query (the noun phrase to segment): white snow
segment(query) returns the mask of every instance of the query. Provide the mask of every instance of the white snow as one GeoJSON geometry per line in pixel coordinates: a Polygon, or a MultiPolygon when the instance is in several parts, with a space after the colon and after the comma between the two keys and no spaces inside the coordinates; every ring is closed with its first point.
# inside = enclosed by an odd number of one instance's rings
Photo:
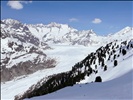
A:
{"type": "Polygon", "coordinates": [[[37,37],[41,40],[43,39],[45,41],[51,40],[52,41],[60,41],[60,39],[63,43],[63,36],[67,33],[77,31],[76,29],[71,28],[66,24],[59,24],[52,22],[54,23],[47,24],[49,25],[42,25],[44,24],[40,25],[36,24],[38,25],[27,25],[27,26],[32,34],[37,37]]]}
{"type": "Polygon", "coordinates": [[[85,80],[83,80],[79,83],[86,83],[94,81],[93,82],[95,81],[95,77],[97,76],[101,76],[102,77],[102,81],[105,82],[111,80],[112,80],[121,76],[125,74],[126,73],[127,73],[133,69],[133,63],[132,65],[133,59],[133,55],[132,57],[133,53],[132,52],[130,57],[128,54],[128,57],[125,57],[124,60],[122,58],[121,60],[118,64],[118,66],[114,67],[113,65],[109,65],[108,63],[109,68],[108,66],[108,71],[107,69],[104,73],[103,69],[99,68],[98,71],[100,71],[96,74],[92,74],[91,76],[85,78],[85,80]]]}
{"type": "MultiPolygon", "coordinates": [[[[41,40],[47,41],[47,40],[51,39],[51,41],[61,41],[61,43],[55,44],[51,44],[48,41],[49,45],[54,49],[44,51],[44,53],[46,53],[48,57],[54,58],[58,61],[56,67],[49,69],[41,70],[34,73],[30,75],[18,77],[11,81],[5,82],[6,83],[1,83],[1,100],[13,100],[15,95],[21,94],[28,89],[31,85],[35,84],[40,80],[50,75],[54,74],[71,70],[74,65],[78,62],[82,60],[90,53],[94,51],[101,46],[105,46],[108,43],[117,39],[118,41],[122,41],[129,40],[133,38],[132,36],[133,36],[132,28],[128,27],[112,35],[108,35],[107,37],[101,36],[97,36],[92,30],[79,32],[78,30],[72,28],[65,24],[60,24],[52,23],[48,25],[46,25],[40,24],[36,26],[37,25],[24,25],[28,27],[30,32],[41,40]],[[73,43],[71,42],[76,42],[76,45],[69,45],[73,43]],[[42,37],[47,34],[47,37],[42,37]],[[83,46],[81,45],[87,45],[87,47],[83,46]],[[92,34],[89,33],[94,33],[92,34]],[[65,43],[63,42],[66,41],[65,43]]],[[[107,99],[127,99],[132,99],[132,77],[133,63],[132,65],[133,59],[133,50],[130,50],[127,54],[127,55],[119,59],[119,65],[114,68],[113,69],[113,64],[111,62],[107,62],[107,65],[111,67],[108,68],[110,69],[103,73],[103,69],[98,68],[99,72],[95,75],[96,74],[92,74],[90,77],[86,77],[82,82],[81,80],[80,85],[76,85],[72,87],[68,87],[48,95],[42,96],[35,98],[33,98],[33,100],[42,99],[57,99],[57,100],[61,99],[65,100],[70,99],[82,99],[80,100],[87,99],[102,99],[100,100],[107,99]],[[98,83],[82,84],[81,86],[81,83],[93,82],[96,76],[101,76],[103,81],[103,83],[98,83]]],[[[6,25],[2,25],[2,32],[5,31],[5,33],[16,33],[16,30],[11,27],[10,25],[17,23],[19,23],[18,21],[14,21],[14,23],[12,23],[12,19],[6,20],[9,25],[6,29],[6,25]]],[[[12,38],[5,38],[7,39],[2,39],[2,46],[1,51],[4,49],[8,51],[11,51],[9,47],[7,45],[9,40],[11,41],[12,38]]],[[[21,61],[22,60],[30,60],[37,56],[37,55],[33,54],[32,56],[30,55],[25,59],[20,57],[21,59],[10,62],[12,65],[21,61]]],[[[19,32],[16,34],[20,34],[24,35],[26,33],[21,30],[17,30],[19,32]]],[[[2,59],[6,57],[6,55],[1,54],[2,59]]],[[[17,52],[11,58],[18,56],[17,52]]],[[[30,44],[27,43],[23,44],[29,46],[27,45],[33,46],[30,44]]],[[[17,39],[16,39],[12,41],[14,41],[18,43],[17,39]]],[[[9,66],[5,66],[7,67],[10,68],[10,64],[9,66]]],[[[26,52],[22,52],[23,55],[26,52]]]]}
{"type": "MultiPolygon", "coordinates": [[[[91,52],[96,50],[96,49],[95,45],[94,47],[75,46],[61,45],[50,45],[55,49],[51,50],[46,50],[46,53],[49,57],[56,58],[58,62],[56,67],[54,68],[42,70],[30,75],[26,76],[26,77],[21,79],[17,78],[12,81],[6,82],[4,85],[3,82],[1,86],[2,92],[1,91],[2,96],[2,100],[9,99],[13,100],[15,95],[20,94],[21,94],[28,89],[31,85],[35,84],[41,79],[45,77],[53,74],[67,71],[71,69],[74,64],[81,60],[85,57],[91,52]],[[5,94],[8,92],[9,92],[9,94],[5,94]]],[[[133,65],[131,64],[133,59],[132,58],[132,54],[129,58],[129,54],[131,54],[131,52],[130,51],[128,55],[127,53],[127,58],[125,55],[125,60],[121,61],[118,66],[114,67],[116,68],[111,68],[105,72],[98,70],[101,72],[96,75],[98,76],[100,75],[105,83],[103,84],[103,82],[101,85],[96,83],[93,84],[83,85],[84,87],[82,91],[86,88],[87,89],[87,93],[84,99],[86,99],[90,97],[94,98],[91,93],[90,96],[87,96],[88,92],[89,93],[89,89],[90,91],[94,91],[93,93],[96,91],[97,95],[96,94],[97,99],[99,97],[98,94],[103,96],[105,94],[99,94],[97,90],[91,90],[92,89],[98,89],[95,87],[99,87],[100,89],[104,88],[104,85],[106,86],[107,91],[114,91],[115,87],[111,88],[109,87],[107,90],[108,85],[115,84],[114,82],[113,84],[113,80],[127,73],[133,69],[133,65]],[[89,87],[91,88],[87,88],[86,87],[86,86],[89,87]],[[110,82],[107,82],[108,81],[110,82]]],[[[74,96],[71,96],[68,91],[67,92],[64,88],[63,92],[65,93],[61,94],[59,94],[62,93],[62,89],[56,97],[56,93],[58,93],[59,92],[55,92],[55,94],[49,95],[43,98],[51,99],[53,99],[49,97],[52,97],[56,99],[66,99],[68,98],[64,95],[68,93],[68,97],[74,97],[68,99],[74,99],[78,98],[78,97],[82,99],[85,96],[82,94],[86,93],[86,92],[84,92],[80,95],[76,96],[76,94],[74,95],[75,92],[73,91],[80,91],[80,90],[79,84],[78,86],[77,84],[74,88],[70,88],[74,90],[71,90],[74,96]],[[75,88],[76,88],[79,89],[79,90],[75,90],[75,88]]],[[[95,76],[94,74],[89,77],[85,77],[87,78],[79,83],[84,83],[94,81],[95,76]]],[[[110,98],[114,97],[114,95],[109,92],[106,98],[108,97],[110,98]],[[109,95],[113,95],[110,97],[109,96],[109,95]]],[[[120,86],[121,86],[124,84],[122,83],[120,86]]],[[[69,86],[68,88],[65,89],[69,89],[69,86]]],[[[119,87],[118,90],[116,91],[119,91],[119,87]]],[[[118,96],[117,94],[116,99],[118,96]]],[[[106,91],[104,90],[103,90],[104,92],[106,91]]],[[[38,98],[39,100],[41,99],[39,98],[38,98]]],[[[129,85],[131,85],[130,83],[129,85]]],[[[80,94],[79,92],[78,94],[80,94]]],[[[131,87],[130,88],[131,90],[131,87]]]]}
{"type": "MultiPolygon", "coordinates": [[[[126,74],[120,77],[110,81],[101,83],[95,83],[75,85],[72,87],[67,87],[56,92],[43,96],[35,97],[30,99],[30,100],[48,100],[52,99],[57,100],[78,100],[76,99],[81,100],[132,100],[133,97],[132,92],[133,86],[132,88],[133,80],[132,75],[133,71],[131,71],[126,74]]],[[[25,100],[29,100],[29,99],[25,99],[25,100]]]]}
{"type": "Polygon", "coordinates": [[[87,47],[80,45],[75,46],[69,45],[65,45],[66,44],[62,45],[49,45],[55,49],[51,50],[46,50],[45,52],[49,57],[54,58],[57,60],[57,64],[56,68],[55,68],[57,72],[68,71],[72,68],[72,66],[76,64],[78,62],[85,58],[89,53],[94,52],[97,48],[99,46],[91,46],[87,47]]]}
{"type": "MultiPolygon", "coordinates": [[[[27,100],[48,100],[52,99],[57,100],[88,100],[132,100],[133,98],[133,94],[132,96],[133,90],[133,65],[132,68],[132,69],[123,75],[112,80],[100,83],[93,83],[83,84],[75,85],[71,87],[67,87],[52,93],[45,95],[37,97],[35,97],[28,99],[24,99],[27,100]]],[[[124,63],[127,64],[126,60],[124,63]]],[[[120,66],[122,67],[121,64],[120,66]]],[[[131,68],[131,65],[129,65],[130,66],[131,68]]]]}
{"type": "Polygon", "coordinates": [[[91,52],[96,50],[97,48],[96,46],[92,47],[79,46],[71,46],[67,45],[63,44],[65,45],[49,45],[53,47],[53,49],[51,50],[47,50],[45,51],[48,56],[54,58],[56,58],[57,62],[57,66],[53,68],[49,69],[46,69],[38,71],[36,73],[26,76],[22,76],[26,78],[23,78],[19,77],[11,81],[4,83],[1,84],[1,96],[2,100],[8,99],[13,100],[15,95],[20,94],[21,94],[28,89],[31,85],[35,84],[41,79],[50,75],[54,74],[71,70],[72,66],[79,61],[81,61],[85,57],[91,52]],[[8,95],[7,93],[8,91],[8,95]]]}
{"type": "MultiPolygon", "coordinates": [[[[105,72],[102,67],[101,69],[101,64],[99,67],[98,62],[97,60],[96,63],[98,66],[97,65],[98,71],[97,75],[96,73],[95,75],[94,73],[90,75],[91,76],[85,78],[85,80],[83,80],[80,82],[78,83],[86,83],[94,81],[93,82],[95,81],[95,77],[97,76],[101,76],[103,81],[106,82],[104,81],[108,81],[116,78],[121,76],[129,71],[133,69],[133,62],[132,64],[133,60],[133,49],[129,49],[129,51],[128,49],[126,55],[123,56],[121,53],[119,58],[118,56],[116,59],[118,62],[118,66],[114,67],[114,62],[113,58],[114,56],[111,57],[109,61],[107,60],[108,56],[106,57],[105,61],[105,65],[107,65],[107,69],[105,72]]],[[[117,50],[118,49],[114,49],[116,50],[115,54],[118,55],[119,53],[119,49],[117,50]]],[[[122,43],[119,41],[115,43],[120,45],[122,43]]],[[[95,64],[91,66],[94,70],[94,66],[95,64]]],[[[123,48],[126,48],[124,45],[123,48]]],[[[128,39],[127,40],[129,43],[128,39]]]]}

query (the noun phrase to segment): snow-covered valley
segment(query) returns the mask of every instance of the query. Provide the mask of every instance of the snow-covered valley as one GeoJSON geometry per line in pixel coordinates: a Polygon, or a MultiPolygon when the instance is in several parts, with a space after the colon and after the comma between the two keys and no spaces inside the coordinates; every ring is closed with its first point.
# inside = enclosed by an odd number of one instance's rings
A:
{"type": "Polygon", "coordinates": [[[91,30],[83,31],[79,31],[67,25],[52,23],[48,25],[39,24],[35,25],[29,25],[23,24],[18,21],[10,19],[1,21],[1,26],[2,29],[1,34],[1,66],[2,79],[1,86],[1,100],[17,100],[24,99],[28,97],[33,97],[33,100],[48,99],[66,100],[69,99],[117,99],[126,99],[132,100],[132,84],[133,80],[132,76],[133,68],[133,36],[132,27],[126,27],[118,32],[111,35],[105,36],[98,36],[95,32],[91,30]],[[48,85],[54,86],[52,89],[57,87],[61,85],[61,79],[63,87],[59,87],[61,90],[51,92],[51,88],[45,88],[45,83],[51,81],[48,85]],[[95,83],[96,76],[100,76],[102,79],[102,83],[95,83]],[[34,97],[38,95],[43,95],[45,96],[34,97]],[[70,85],[74,85],[71,87],[65,87],[70,85]],[[47,90],[49,92],[42,92],[47,90]],[[66,79],[62,79],[66,76],[66,79]],[[69,81],[71,83],[68,85],[69,81]]]}
{"type": "MultiPolygon", "coordinates": [[[[61,100],[72,99],[72,100],[77,99],[102,99],[100,100],[107,99],[116,99],[132,100],[132,82],[133,76],[132,78],[133,66],[132,64],[133,58],[132,59],[133,51],[131,48],[128,53],[125,55],[119,55],[122,57],[118,58],[117,57],[118,65],[114,66],[113,63],[115,61],[109,61],[106,62],[108,67],[107,66],[107,70],[104,69],[99,66],[98,67],[98,73],[95,73],[95,72],[88,76],[89,75],[85,75],[84,79],[77,83],[78,85],[73,85],[75,86],[65,88],[50,94],[43,96],[33,98],[33,99],[31,97],[31,100],[45,99],[57,99],[61,100]],[[93,83],[98,75],[99,76],[102,78],[102,83],[93,83]]],[[[35,88],[41,83],[38,83],[38,84],[29,88],[30,90],[26,91],[25,94],[32,94],[32,90],[32,88],[34,92],[33,93],[36,93],[36,91],[38,88],[35,88]],[[31,92],[29,91],[31,90],[31,92]]],[[[80,70],[84,72],[84,68],[83,66],[80,70]]],[[[45,82],[42,81],[43,84],[45,84],[45,82]]],[[[42,87],[44,86],[40,87],[40,88],[44,88],[42,87]]],[[[131,43],[130,41],[129,45],[131,43]]],[[[115,54],[117,54],[116,52],[115,54]]],[[[67,78],[66,80],[68,80],[67,78]]],[[[21,95],[20,96],[21,98],[21,95]]]]}
{"type": "Polygon", "coordinates": [[[52,45],[53,49],[49,50],[46,50],[45,52],[49,57],[54,58],[58,61],[56,67],[50,69],[46,69],[38,71],[35,73],[31,75],[28,75],[24,76],[26,75],[17,78],[11,81],[4,83],[3,85],[3,82],[1,86],[2,92],[1,90],[2,95],[0,96],[2,96],[2,100],[7,99],[11,99],[13,100],[15,95],[18,94],[22,93],[28,89],[31,85],[35,84],[40,80],[45,77],[49,76],[50,75],[59,73],[71,70],[73,65],[79,61],[80,61],[86,57],[88,53],[92,52],[93,50],[94,52],[97,47],[92,47],[76,46],[60,45],[52,45]],[[9,92],[9,94],[5,94],[8,92],[9,92]],[[13,89],[14,91],[14,92],[12,91],[13,89]]]}

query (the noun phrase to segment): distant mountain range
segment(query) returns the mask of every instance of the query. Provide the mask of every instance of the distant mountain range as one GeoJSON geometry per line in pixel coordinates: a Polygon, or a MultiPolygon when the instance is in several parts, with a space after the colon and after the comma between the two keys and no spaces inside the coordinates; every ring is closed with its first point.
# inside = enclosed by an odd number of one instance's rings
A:
{"type": "MultiPolygon", "coordinates": [[[[126,65],[130,61],[133,54],[133,31],[132,33],[133,28],[128,26],[116,33],[105,36],[100,36],[96,34],[93,30],[87,30],[79,31],[73,28],[66,24],[58,24],[53,22],[47,25],[41,24],[34,24],[36,25],[28,24],[24,24],[19,21],[11,19],[0,20],[1,24],[1,32],[0,36],[1,40],[1,71],[2,93],[5,97],[5,92],[9,92],[13,89],[6,89],[9,85],[16,84],[13,87],[22,94],[16,95],[19,93],[14,92],[7,96],[17,99],[17,100],[40,95],[47,94],[67,86],[71,86],[75,84],[86,83],[94,82],[97,76],[102,77],[102,80],[105,81],[113,79],[126,73],[130,70],[131,64],[127,68],[123,68],[122,64],[126,65]],[[89,48],[85,50],[94,49],[92,53],[87,53],[88,55],[84,59],[79,59],[82,61],[74,61],[69,58],[73,56],[73,53],[78,52],[82,48],[89,48]],[[20,84],[22,85],[21,90],[17,90],[20,84]],[[59,67],[61,61],[64,61],[61,67],[59,67]],[[48,55],[56,55],[57,59],[51,56],[48,55]],[[124,69],[123,71],[118,73],[120,69],[124,69]],[[65,47],[68,47],[69,54],[65,47]],[[64,58],[57,58],[59,57],[66,57],[64,58]],[[67,55],[64,54],[65,50],[67,55]],[[63,49],[60,49],[61,45],[63,49]],[[33,83],[29,82],[33,80],[33,83]],[[61,55],[66,55],[64,56],[59,56],[61,55]],[[70,70],[65,70],[68,68],[70,70]],[[69,66],[72,65],[74,66],[69,66]]],[[[75,54],[75,58],[78,57],[80,58],[79,53],[75,54]]]]}
{"type": "Polygon", "coordinates": [[[120,40],[123,36],[127,35],[127,39],[131,34],[126,35],[126,33],[131,32],[133,28],[131,27],[126,27],[120,31],[118,33],[106,36],[99,36],[91,29],[92,30],[88,30],[78,31],[78,30],[73,28],[66,24],[60,24],[53,22],[47,25],[41,24],[34,24],[36,25],[28,24],[24,24],[16,20],[10,19],[5,19],[7,20],[2,20],[2,32],[9,32],[9,34],[20,35],[25,36],[24,40],[28,38],[30,43],[35,43],[33,44],[38,45],[45,42],[46,43],[50,43],[54,44],[65,43],[71,45],[84,45],[86,46],[92,44],[101,44],[108,43],[113,40],[118,39],[116,36],[117,34],[120,40]],[[29,34],[31,35],[30,38],[30,40],[28,36],[29,34]]]}

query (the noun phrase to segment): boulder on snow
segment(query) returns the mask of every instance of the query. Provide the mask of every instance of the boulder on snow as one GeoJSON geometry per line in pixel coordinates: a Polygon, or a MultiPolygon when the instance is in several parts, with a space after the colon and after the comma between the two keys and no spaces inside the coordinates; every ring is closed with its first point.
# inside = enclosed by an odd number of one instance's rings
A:
{"type": "Polygon", "coordinates": [[[102,78],[99,76],[98,75],[95,79],[95,82],[102,82],[102,78]]]}

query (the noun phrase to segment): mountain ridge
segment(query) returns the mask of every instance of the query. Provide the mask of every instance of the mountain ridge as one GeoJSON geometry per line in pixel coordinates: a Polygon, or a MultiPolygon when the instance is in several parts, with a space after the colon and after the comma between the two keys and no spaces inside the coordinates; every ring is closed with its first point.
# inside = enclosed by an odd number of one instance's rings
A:
{"type": "MultiPolygon", "coordinates": [[[[99,43],[104,44],[105,42],[109,43],[108,38],[106,37],[110,37],[111,41],[114,37],[114,35],[119,35],[121,36],[130,31],[132,31],[133,28],[128,26],[117,32],[111,35],[103,36],[98,35],[92,30],[94,29],[86,30],[78,31],[78,30],[73,28],[66,24],[61,24],[53,22],[50,22],[52,23],[46,25],[42,24],[24,24],[16,20],[12,19],[8,19],[6,20],[2,20],[3,22],[10,23],[16,23],[16,27],[18,23],[19,24],[21,24],[17,26],[19,26],[22,25],[26,29],[34,36],[38,38],[40,41],[50,44],[54,44],[52,43],[56,44],[65,43],[71,45],[82,45],[87,46],[91,44],[92,45],[97,45],[99,43]],[[104,38],[104,42],[103,40],[104,38]]],[[[22,29],[23,28],[19,29],[22,30],[22,29]]]]}

